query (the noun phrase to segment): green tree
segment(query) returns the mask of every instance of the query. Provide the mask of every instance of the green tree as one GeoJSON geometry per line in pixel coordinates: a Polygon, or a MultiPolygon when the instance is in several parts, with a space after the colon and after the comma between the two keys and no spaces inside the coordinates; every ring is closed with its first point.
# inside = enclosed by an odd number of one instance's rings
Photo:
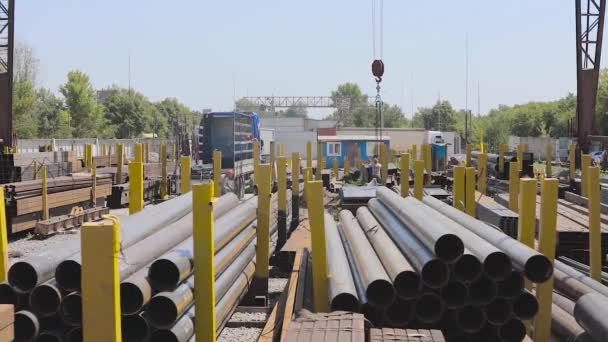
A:
{"type": "Polygon", "coordinates": [[[124,88],[114,87],[109,90],[110,91],[103,104],[106,119],[114,128],[116,137],[121,139],[139,137],[143,133],[146,126],[146,115],[148,114],[146,106],[150,106],[147,100],[141,94],[124,88]]]}
{"type": "Polygon", "coordinates": [[[74,137],[82,137],[113,136],[113,127],[106,125],[103,115],[103,107],[97,103],[97,94],[90,83],[89,78],[86,74],[80,71],[69,71],[67,82],[60,86],[60,92],[64,97],[67,110],[71,118],[71,122],[74,137]]]}
{"type": "Polygon", "coordinates": [[[455,117],[456,113],[449,101],[443,100],[445,101],[437,101],[432,108],[419,108],[413,119],[415,125],[429,130],[446,131],[452,131],[456,129],[456,119],[455,117]]]}
{"type": "Polygon", "coordinates": [[[174,98],[166,98],[155,105],[160,115],[167,119],[169,136],[174,137],[181,132],[191,132],[193,125],[198,124],[195,120],[192,112],[184,105],[174,98]]]}
{"type": "Polygon", "coordinates": [[[45,88],[41,88],[36,91],[36,102],[37,100],[36,114],[38,126],[38,137],[43,138],[70,138],[71,136],[70,117],[68,112],[64,109],[64,105],[62,100],[54,95],[51,91],[45,88]]]}
{"type": "Polygon", "coordinates": [[[307,113],[307,108],[303,107],[292,106],[285,110],[283,115],[284,117],[297,118],[305,118],[308,116],[307,113]]]}
{"type": "Polygon", "coordinates": [[[339,106],[339,110],[337,110],[332,114],[331,118],[338,121],[339,125],[347,127],[351,126],[360,127],[371,127],[374,125],[375,111],[368,103],[368,96],[362,92],[359,86],[355,83],[345,83],[339,85],[331,94],[333,101],[339,106]]]}
{"type": "Polygon", "coordinates": [[[18,138],[27,139],[36,137],[37,133],[37,125],[35,116],[36,106],[36,99],[34,87],[30,81],[24,79],[13,83],[13,103],[14,125],[15,133],[18,138]]]}

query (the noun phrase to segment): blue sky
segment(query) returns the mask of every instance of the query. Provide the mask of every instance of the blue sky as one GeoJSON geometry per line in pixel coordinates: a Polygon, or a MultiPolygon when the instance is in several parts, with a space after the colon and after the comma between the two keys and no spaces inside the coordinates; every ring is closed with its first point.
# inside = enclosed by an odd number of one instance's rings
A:
{"type": "MultiPolygon", "coordinates": [[[[57,1],[18,1],[16,8],[16,39],[32,47],[40,61],[39,84],[55,90],[63,83],[69,70],[79,69],[89,74],[95,88],[128,84],[128,60],[131,55],[131,85],[154,101],[171,95],[194,109],[232,109],[234,82],[237,96],[290,95],[328,95],[340,82],[355,81],[370,95],[376,92],[369,65],[372,59],[371,0],[234,0],[212,1],[179,0],[169,1],[147,0],[62,0],[57,1]]],[[[407,116],[411,115],[411,92],[415,108],[432,105],[439,97],[449,100],[459,109],[465,106],[465,35],[469,41],[469,107],[477,112],[477,83],[481,86],[481,113],[500,104],[511,104],[558,98],[576,89],[574,15],[574,1],[558,0],[512,0],[508,1],[454,0],[432,1],[384,0],[384,42],[383,57],[386,67],[383,89],[383,100],[404,107],[407,116]]],[[[604,52],[603,66],[608,57],[604,52]]]]}

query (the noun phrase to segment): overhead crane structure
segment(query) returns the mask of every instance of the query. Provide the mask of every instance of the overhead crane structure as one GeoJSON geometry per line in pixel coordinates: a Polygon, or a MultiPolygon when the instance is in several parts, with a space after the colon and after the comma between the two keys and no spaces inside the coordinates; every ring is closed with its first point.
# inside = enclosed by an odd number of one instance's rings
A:
{"type": "Polygon", "coordinates": [[[14,37],[14,0],[0,0],[0,150],[5,146],[13,147],[14,142],[12,103],[13,65],[14,37]]]}

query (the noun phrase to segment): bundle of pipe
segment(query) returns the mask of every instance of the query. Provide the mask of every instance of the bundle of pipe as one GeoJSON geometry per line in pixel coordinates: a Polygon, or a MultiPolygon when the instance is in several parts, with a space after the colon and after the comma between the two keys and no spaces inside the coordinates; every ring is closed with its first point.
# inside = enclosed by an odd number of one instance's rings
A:
{"type": "MultiPolygon", "coordinates": [[[[78,327],[81,322],[81,298],[78,291],[67,291],[60,289],[55,279],[51,279],[43,284],[37,286],[29,294],[20,294],[21,288],[4,283],[0,285],[0,303],[20,301],[20,306],[27,315],[20,315],[16,338],[26,340],[36,338],[39,333],[44,333],[47,339],[57,335],[61,332],[66,336],[78,337],[77,331],[67,327],[78,327]],[[21,300],[23,296],[29,297],[24,306],[21,300]],[[51,325],[41,325],[40,322],[55,322],[51,325]]],[[[184,212],[182,205],[185,201],[182,199],[176,203],[179,210],[172,209],[168,213],[173,219],[160,215],[153,215],[162,225],[152,233],[144,232],[145,227],[141,222],[137,222],[132,219],[136,217],[143,218],[138,214],[121,218],[121,232],[126,231],[126,236],[121,239],[122,246],[131,246],[123,250],[123,258],[121,258],[120,273],[123,279],[156,258],[164,252],[185,239],[191,234],[191,217],[188,226],[185,221],[189,216],[188,212],[184,212]],[[140,241],[133,240],[141,237],[140,241]]],[[[218,219],[235,209],[239,202],[237,197],[233,194],[228,194],[221,197],[214,208],[214,214],[218,219]]],[[[72,278],[72,283],[79,289],[80,254],[77,250],[77,256],[72,256],[69,260],[77,266],[78,278],[72,278]]],[[[170,200],[158,206],[158,211],[167,210],[172,207],[164,205],[177,200],[170,200]]],[[[144,210],[149,216],[156,211],[144,210]]],[[[191,204],[191,196],[182,196],[188,199],[191,204]]]]}
{"type": "MultiPolygon", "coordinates": [[[[359,208],[355,217],[348,211],[340,212],[340,225],[337,229],[331,220],[326,222],[330,303],[335,311],[333,303],[338,293],[347,299],[351,311],[357,308],[372,322],[383,326],[434,328],[443,329],[451,339],[521,341],[525,336],[524,320],[531,320],[539,310],[535,295],[524,289],[524,274],[537,283],[546,280],[552,275],[552,266],[547,258],[513,240],[514,244],[499,239],[495,242],[468,227],[472,222],[463,223],[435,207],[442,208],[431,200],[423,202],[412,198],[402,198],[387,188],[377,188],[377,198],[369,201],[368,208],[359,208]],[[334,280],[335,270],[342,269],[338,278],[334,280]],[[347,267],[342,261],[346,257],[347,267]]],[[[484,224],[472,218],[474,224],[484,224]]]]}

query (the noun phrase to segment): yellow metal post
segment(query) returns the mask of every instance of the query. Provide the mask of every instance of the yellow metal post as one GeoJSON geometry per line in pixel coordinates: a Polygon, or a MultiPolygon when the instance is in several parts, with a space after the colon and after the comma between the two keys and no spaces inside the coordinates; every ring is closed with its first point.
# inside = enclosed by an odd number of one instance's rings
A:
{"type": "Polygon", "coordinates": [[[300,154],[297,152],[292,152],[291,170],[292,190],[292,194],[295,195],[299,190],[300,167],[300,154]]]}
{"type": "Polygon", "coordinates": [[[87,171],[89,166],[88,163],[88,144],[85,144],[83,150],[83,158],[85,169],[87,169],[87,171]]]}
{"type": "Polygon", "coordinates": [[[96,191],[96,163],[94,162],[92,163],[91,172],[92,185],[91,188],[91,201],[93,205],[93,207],[96,207],[97,192],[96,191]]]}
{"type": "Polygon", "coordinates": [[[334,156],[332,159],[333,159],[332,170],[334,176],[336,180],[339,180],[339,171],[338,158],[334,156]]]}
{"type": "Polygon", "coordinates": [[[86,165],[89,171],[90,171],[92,163],[93,157],[92,149],[92,145],[91,144],[87,144],[85,145],[86,155],[86,165]]]}
{"type": "Polygon", "coordinates": [[[279,144],[278,147],[278,157],[284,156],[284,146],[283,144],[279,144]]]}
{"type": "Polygon", "coordinates": [[[454,181],[453,186],[453,206],[457,209],[462,210],[460,211],[465,211],[465,166],[455,166],[453,169],[453,177],[454,181]]]}
{"type": "Polygon", "coordinates": [[[269,161],[271,168],[271,186],[276,180],[275,166],[276,156],[276,151],[275,142],[271,140],[270,145],[270,157],[269,155],[270,161],[269,161]]]}
{"type": "Polygon", "coordinates": [[[311,174],[311,168],[307,167],[306,167],[302,169],[303,175],[304,190],[303,188],[304,197],[305,201],[307,199],[308,183],[311,177],[310,172],[311,174]]]}
{"type": "Polygon", "coordinates": [[[135,144],[134,146],[135,162],[143,163],[143,148],[142,144],[135,144]]]}
{"type": "Polygon", "coordinates": [[[313,301],[315,312],[329,312],[328,301],[327,272],[326,250],[325,231],[325,222],[323,202],[323,186],[322,181],[314,181],[308,183],[308,192],[307,205],[309,217],[311,236],[312,253],[313,289],[313,301]]]}
{"type": "Polygon", "coordinates": [[[217,150],[216,149],[213,153],[213,173],[214,191],[214,195],[219,198],[222,194],[221,187],[221,175],[222,159],[222,155],[221,151],[217,150]]]}
{"type": "MultiPolygon", "coordinates": [[[[552,178],[547,178],[542,181],[541,188],[541,212],[539,238],[539,251],[553,262],[555,257],[556,234],[557,214],[558,188],[559,180],[552,178]]],[[[553,276],[546,281],[537,285],[536,294],[539,304],[539,308],[538,313],[534,321],[534,341],[543,342],[549,342],[551,335],[551,316],[553,285],[553,276]]]]}
{"type": "Polygon", "coordinates": [[[480,128],[480,145],[479,143],[481,153],[485,153],[486,152],[484,143],[483,128],[480,128]]]}
{"type": "Polygon", "coordinates": [[[576,159],[575,151],[576,145],[574,144],[569,144],[568,148],[569,168],[569,176],[571,180],[575,179],[575,157],[576,159]]]}
{"type": "Polygon", "coordinates": [[[105,220],[98,222],[83,223],[81,241],[82,265],[81,270],[82,288],[82,303],[83,341],[104,342],[108,341],[117,342],[122,341],[121,332],[120,285],[120,275],[118,262],[120,251],[120,232],[118,218],[108,215],[105,220]]]}
{"type": "Polygon", "coordinates": [[[552,146],[549,142],[546,147],[546,155],[547,153],[546,160],[546,177],[549,177],[549,179],[552,175],[552,155],[553,151],[552,146]]]}
{"type": "Polygon", "coordinates": [[[213,232],[214,228],[213,211],[214,184],[212,182],[201,184],[197,184],[193,186],[193,240],[194,274],[195,336],[202,341],[207,341],[212,342],[216,340],[215,293],[214,248],[214,241],[213,232]]]}
{"type": "Polygon", "coordinates": [[[317,142],[317,154],[316,158],[317,162],[316,169],[316,174],[315,179],[317,180],[321,180],[322,174],[322,170],[324,166],[323,162],[323,158],[322,149],[323,146],[321,142],[317,142]]]}
{"type": "Polygon", "coordinates": [[[145,162],[148,163],[149,163],[149,144],[147,141],[144,146],[145,148],[145,162]]]}
{"type": "Polygon", "coordinates": [[[139,162],[133,162],[128,164],[129,174],[129,215],[134,214],[142,210],[144,205],[143,186],[143,163],[139,162]]]}
{"type": "Polygon", "coordinates": [[[106,167],[111,167],[112,165],[111,159],[112,155],[112,149],[111,145],[109,146],[108,146],[106,163],[106,167]]]}
{"type": "Polygon", "coordinates": [[[422,200],[423,194],[424,172],[424,161],[420,160],[416,160],[415,162],[414,160],[414,197],[419,200],[422,200]]]}
{"type": "Polygon", "coordinates": [[[487,171],[487,154],[485,153],[481,153],[478,157],[477,161],[478,175],[478,190],[481,194],[486,195],[487,171]]]}
{"type": "Polygon", "coordinates": [[[466,166],[472,166],[472,160],[471,162],[472,155],[472,146],[469,144],[467,144],[466,147],[466,166]]]}
{"type": "MultiPolygon", "coordinates": [[[[12,151],[13,154],[17,154],[18,152],[18,148],[17,146],[13,146],[12,151]]],[[[52,152],[53,150],[53,145],[50,145],[50,148],[52,152]]]]}
{"type": "Polygon", "coordinates": [[[386,184],[387,177],[388,173],[388,166],[387,151],[387,147],[385,143],[381,142],[379,146],[379,154],[381,167],[380,172],[381,170],[380,176],[381,174],[381,182],[382,184],[386,184]]]}
{"type": "Polygon", "coordinates": [[[412,147],[411,152],[412,164],[414,164],[414,161],[419,160],[417,150],[417,145],[414,144],[412,147]]]}
{"type": "Polygon", "coordinates": [[[4,191],[3,187],[0,187],[0,259],[1,257],[0,264],[1,269],[0,272],[0,282],[4,282],[7,281],[8,263],[8,247],[7,232],[6,213],[4,191]]]}
{"type": "Polygon", "coordinates": [[[9,154],[10,152],[9,153],[9,148],[8,146],[4,146],[3,149],[3,154],[9,154]]]}
{"type": "Polygon", "coordinates": [[[307,141],[306,148],[306,167],[308,168],[312,168],[312,145],[311,141],[307,141]]]}
{"type": "Polygon", "coordinates": [[[590,270],[590,276],[599,282],[601,282],[602,265],[601,227],[600,204],[600,172],[599,167],[588,167],[587,175],[588,177],[588,191],[589,229],[590,270]]]}
{"type": "Polygon", "coordinates": [[[509,165],[509,207],[513,212],[519,212],[519,207],[518,203],[519,199],[519,188],[520,184],[519,171],[519,162],[510,162],[509,165]]]}
{"type": "MultiPolygon", "coordinates": [[[[421,158],[424,162],[424,167],[426,171],[427,175],[431,175],[429,174],[431,173],[429,168],[430,164],[430,160],[428,159],[429,155],[428,156],[427,150],[429,146],[428,144],[422,144],[420,150],[421,158]]],[[[428,176],[424,179],[425,184],[429,184],[428,176]]]]}
{"type": "Polygon", "coordinates": [[[520,179],[520,184],[519,203],[521,204],[519,207],[518,234],[518,240],[529,247],[534,248],[535,231],[536,221],[536,180],[529,178],[520,179]]]}
{"type": "Polygon", "coordinates": [[[180,159],[180,191],[182,195],[190,191],[191,175],[191,167],[190,163],[191,161],[189,156],[182,156],[180,159]]]}
{"type": "Polygon", "coordinates": [[[117,163],[116,184],[121,184],[122,182],[122,173],[124,161],[123,145],[121,144],[117,144],[116,147],[117,163]]]}
{"type": "Polygon", "coordinates": [[[465,212],[471,216],[476,218],[475,188],[475,167],[466,167],[465,170],[465,212]]]}
{"type": "Polygon", "coordinates": [[[256,234],[257,238],[256,249],[256,261],[254,277],[255,287],[257,294],[267,294],[269,273],[269,250],[270,228],[270,215],[271,207],[270,203],[271,189],[271,164],[260,164],[259,168],[258,193],[258,202],[257,221],[256,234]]]}
{"type": "Polygon", "coordinates": [[[36,180],[37,179],[38,169],[38,162],[39,161],[35,160],[33,162],[33,180],[36,180]]]}
{"type": "Polygon", "coordinates": [[[160,151],[159,156],[161,164],[162,173],[161,174],[161,191],[160,193],[161,199],[167,199],[168,197],[168,184],[167,177],[168,179],[167,166],[167,155],[166,144],[161,144],[160,147],[160,151]]]}
{"type": "Polygon", "coordinates": [[[517,159],[519,170],[520,171],[522,171],[523,159],[524,145],[522,144],[518,144],[517,147],[517,159]]]}
{"type": "Polygon", "coordinates": [[[104,156],[104,158],[107,154],[107,148],[106,144],[102,144],[102,156],[104,156]]]}
{"type": "Polygon", "coordinates": [[[400,191],[402,197],[409,197],[409,180],[410,172],[409,174],[410,155],[406,153],[401,154],[400,161],[400,191]]]}
{"type": "Polygon", "coordinates": [[[499,147],[499,173],[502,175],[504,172],[504,158],[506,150],[506,145],[504,144],[500,144],[499,147]]]}
{"type": "Polygon", "coordinates": [[[46,165],[43,165],[41,170],[42,186],[42,219],[45,220],[49,219],[48,197],[47,196],[48,193],[47,188],[47,170],[46,165]]]}
{"type": "Polygon", "coordinates": [[[259,155],[260,151],[259,146],[259,141],[254,139],[253,144],[253,149],[254,169],[254,184],[257,184],[257,180],[259,164],[260,160],[259,155]]]}
{"type": "Polygon", "coordinates": [[[287,158],[283,156],[279,156],[277,160],[277,209],[278,209],[277,216],[277,228],[278,232],[277,249],[280,250],[287,240],[287,158]]]}
{"type": "Polygon", "coordinates": [[[528,151],[529,153],[529,144],[525,143],[527,144],[523,144],[523,151],[527,153],[528,151]]]}
{"type": "Polygon", "coordinates": [[[344,177],[346,177],[350,176],[350,165],[348,157],[346,156],[344,159],[343,163],[344,165],[344,177]]]}
{"type": "Polygon", "coordinates": [[[581,157],[581,195],[584,197],[588,197],[588,191],[589,185],[588,178],[589,178],[588,173],[589,168],[591,165],[591,159],[589,154],[582,154],[581,157]]]}

